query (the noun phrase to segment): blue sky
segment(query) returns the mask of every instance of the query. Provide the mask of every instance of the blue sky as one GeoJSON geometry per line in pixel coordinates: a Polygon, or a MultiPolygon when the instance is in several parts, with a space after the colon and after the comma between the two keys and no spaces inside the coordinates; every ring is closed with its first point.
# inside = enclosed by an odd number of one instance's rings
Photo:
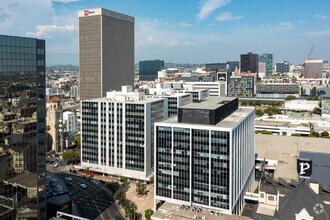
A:
{"type": "Polygon", "coordinates": [[[78,64],[78,10],[101,7],[130,15],[135,17],[135,62],[147,59],[162,59],[166,62],[191,63],[224,62],[228,60],[239,60],[240,54],[250,51],[257,53],[273,53],[275,62],[287,60],[293,63],[300,63],[307,58],[312,46],[315,46],[311,57],[330,60],[330,0],[187,0],[0,0],[0,34],[34,37],[45,39],[47,48],[47,65],[60,64],[78,64]]]}

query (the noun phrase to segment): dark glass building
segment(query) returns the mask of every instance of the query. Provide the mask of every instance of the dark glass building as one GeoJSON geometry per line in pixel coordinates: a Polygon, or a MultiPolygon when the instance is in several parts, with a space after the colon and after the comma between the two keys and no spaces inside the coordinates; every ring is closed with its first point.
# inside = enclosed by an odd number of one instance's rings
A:
{"type": "Polygon", "coordinates": [[[242,72],[249,73],[258,73],[258,63],[259,61],[258,54],[254,54],[251,52],[246,53],[248,54],[241,54],[241,74],[242,72]]]}
{"type": "Polygon", "coordinates": [[[139,79],[142,81],[153,81],[158,78],[158,71],[159,71],[164,68],[164,61],[160,60],[148,60],[144,61],[140,61],[139,64],[139,79]]]}
{"type": "Polygon", "coordinates": [[[46,219],[46,169],[45,165],[46,161],[45,153],[45,119],[46,115],[45,106],[45,41],[31,38],[8,36],[0,35],[0,199],[0,219],[46,219]]]}

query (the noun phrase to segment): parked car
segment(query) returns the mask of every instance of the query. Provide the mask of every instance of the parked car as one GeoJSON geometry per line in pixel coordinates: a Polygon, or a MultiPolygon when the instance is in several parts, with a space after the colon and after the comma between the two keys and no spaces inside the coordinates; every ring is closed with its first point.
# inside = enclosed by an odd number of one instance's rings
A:
{"type": "Polygon", "coordinates": [[[72,178],[71,177],[67,177],[64,179],[70,182],[72,181],[72,178]]]}
{"type": "Polygon", "coordinates": [[[59,165],[57,162],[54,166],[54,167],[58,167],[59,165]]]}
{"type": "Polygon", "coordinates": [[[84,184],[80,184],[80,187],[84,189],[88,187],[84,184]]]}

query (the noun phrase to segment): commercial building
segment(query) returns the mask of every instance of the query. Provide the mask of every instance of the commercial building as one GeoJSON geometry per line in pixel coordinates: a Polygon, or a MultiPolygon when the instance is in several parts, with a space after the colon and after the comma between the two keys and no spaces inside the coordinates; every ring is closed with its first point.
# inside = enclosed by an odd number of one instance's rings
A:
{"type": "Polygon", "coordinates": [[[209,64],[205,64],[205,67],[206,71],[212,71],[219,72],[217,71],[222,72],[227,71],[227,64],[225,63],[211,63],[209,64]]]}
{"type": "Polygon", "coordinates": [[[322,65],[323,67],[323,60],[311,59],[309,60],[305,60],[304,63],[304,67],[303,69],[304,73],[304,77],[307,78],[322,78],[323,72],[322,65]]]}
{"type": "Polygon", "coordinates": [[[73,98],[78,98],[79,96],[79,86],[74,86],[70,87],[70,96],[71,100],[73,98]]]}
{"type": "Polygon", "coordinates": [[[268,78],[263,78],[261,82],[256,84],[256,97],[261,98],[284,98],[290,95],[295,96],[299,99],[300,89],[299,84],[295,82],[295,78],[279,77],[266,77],[268,78]]]}
{"type": "Polygon", "coordinates": [[[239,63],[239,61],[227,61],[227,63],[228,71],[232,73],[234,72],[236,68],[239,69],[240,68],[239,63]]]}
{"type": "Polygon", "coordinates": [[[147,60],[145,61],[140,61],[139,64],[139,80],[142,81],[153,81],[158,78],[158,71],[164,69],[164,61],[160,60],[147,60]]]}
{"type": "Polygon", "coordinates": [[[218,81],[214,82],[185,82],[186,85],[193,85],[194,89],[201,89],[206,90],[204,89],[209,89],[210,93],[210,96],[216,96],[221,97],[226,96],[226,82],[218,81]]]}
{"type": "Polygon", "coordinates": [[[88,168],[93,171],[105,174],[111,176],[122,176],[145,181],[149,181],[152,175],[154,162],[153,156],[154,128],[154,123],[159,120],[167,118],[168,108],[168,100],[164,98],[144,98],[144,92],[132,92],[132,86],[123,86],[121,92],[108,92],[106,98],[101,98],[82,101],[81,106],[81,115],[82,121],[81,134],[81,167],[84,169],[88,168]]]}
{"type": "Polygon", "coordinates": [[[273,71],[272,68],[273,70],[273,54],[266,53],[264,54],[260,54],[259,57],[259,62],[261,62],[265,63],[265,72],[266,76],[271,76],[273,71]]]}
{"type": "Polygon", "coordinates": [[[63,143],[61,139],[61,129],[60,124],[62,124],[63,112],[61,105],[61,101],[58,97],[53,97],[47,104],[47,113],[46,122],[47,128],[46,126],[47,134],[47,151],[51,151],[62,152],[63,150],[63,143]]]}
{"type": "Polygon", "coordinates": [[[120,90],[122,85],[133,85],[134,81],[134,17],[101,8],[82,10],[78,12],[79,18],[79,49],[80,93],[80,99],[84,100],[93,98],[104,97],[107,91],[114,90],[120,90]]]}
{"type": "Polygon", "coordinates": [[[63,123],[65,126],[63,130],[65,131],[63,132],[68,132],[72,134],[74,134],[80,131],[80,122],[73,112],[68,112],[68,111],[63,113],[63,123]]]}
{"type": "Polygon", "coordinates": [[[157,200],[183,205],[209,209],[226,214],[239,214],[242,209],[245,191],[249,190],[254,179],[254,162],[255,158],[254,149],[254,108],[238,108],[238,98],[213,97],[203,102],[190,104],[180,107],[178,115],[155,123],[155,205],[157,200]]]}
{"type": "Polygon", "coordinates": [[[252,76],[233,76],[228,79],[227,94],[228,96],[243,97],[253,97],[254,95],[254,84],[255,78],[252,76]]]}
{"type": "Polygon", "coordinates": [[[241,65],[240,72],[253,73],[258,73],[258,67],[259,59],[258,54],[254,54],[251,52],[246,53],[248,54],[241,54],[241,59],[240,61],[241,65]]]}
{"type": "Polygon", "coordinates": [[[279,73],[286,73],[290,72],[290,65],[288,61],[283,61],[285,62],[277,63],[276,64],[276,72],[279,73]]]}
{"type": "Polygon", "coordinates": [[[325,95],[321,96],[321,97],[322,102],[321,100],[322,105],[321,103],[322,117],[325,118],[330,118],[330,93],[329,95],[325,95]]]}
{"type": "Polygon", "coordinates": [[[46,114],[45,87],[45,41],[32,38],[19,37],[0,35],[0,106],[0,158],[1,162],[0,181],[0,219],[46,219],[46,145],[46,134],[45,136],[46,126],[45,120],[46,114]]]}

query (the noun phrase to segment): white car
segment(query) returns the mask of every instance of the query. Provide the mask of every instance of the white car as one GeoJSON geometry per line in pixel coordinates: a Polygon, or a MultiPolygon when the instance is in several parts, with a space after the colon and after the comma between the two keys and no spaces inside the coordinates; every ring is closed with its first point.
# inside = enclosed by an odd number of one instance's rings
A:
{"type": "Polygon", "coordinates": [[[67,177],[64,179],[70,182],[72,181],[72,178],[71,177],[67,177]]]}
{"type": "Polygon", "coordinates": [[[59,165],[60,164],[55,164],[54,167],[58,167],[59,165]]]}
{"type": "Polygon", "coordinates": [[[84,184],[80,184],[80,187],[85,189],[86,188],[88,187],[84,184]]]}

